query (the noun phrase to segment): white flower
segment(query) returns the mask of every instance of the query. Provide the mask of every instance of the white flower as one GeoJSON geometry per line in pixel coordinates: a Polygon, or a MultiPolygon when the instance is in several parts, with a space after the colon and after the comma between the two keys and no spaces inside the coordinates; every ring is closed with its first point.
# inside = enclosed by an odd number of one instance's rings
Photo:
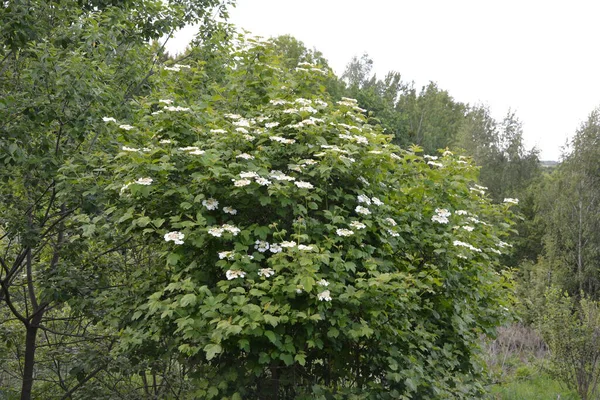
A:
{"type": "Polygon", "coordinates": [[[337,235],[342,237],[346,236],[350,236],[354,234],[355,233],[351,230],[347,229],[336,229],[336,233],[337,235]]]}
{"type": "Polygon", "coordinates": [[[178,231],[172,231],[164,235],[164,240],[168,242],[172,241],[176,244],[184,244],[183,240],[185,236],[184,234],[178,231]]]}
{"type": "Polygon", "coordinates": [[[295,181],[296,178],[289,176],[285,174],[280,171],[272,170],[269,176],[273,179],[281,181],[295,181]]]}
{"type": "Polygon", "coordinates": [[[399,237],[400,235],[400,234],[390,229],[387,230],[388,234],[389,234],[393,237],[399,237]]]}
{"type": "Polygon", "coordinates": [[[157,110],[159,111],[152,112],[151,115],[158,115],[164,112],[163,110],[157,110]]]}
{"type": "Polygon", "coordinates": [[[387,218],[384,220],[392,226],[396,226],[397,224],[395,220],[391,218],[387,217],[389,218],[387,218]]]}
{"type": "Polygon", "coordinates": [[[271,181],[267,179],[262,177],[258,177],[257,179],[256,177],[256,181],[259,185],[264,186],[268,186],[272,184],[272,182],[271,181]]]}
{"type": "Polygon", "coordinates": [[[246,153],[242,153],[242,154],[236,156],[236,158],[241,158],[246,160],[250,160],[255,158],[255,157],[246,153]]]}
{"type": "Polygon", "coordinates": [[[438,208],[434,211],[441,217],[447,217],[451,215],[451,211],[450,213],[447,209],[440,209],[438,208]]]}
{"type": "Polygon", "coordinates": [[[233,125],[240,127],[250,127],[250,121],[246,119],[242,118],[239,119],[233,122],[233,125]]]}
{"type": "Polygon", "coordinates": [[[275,271],[273,269],[269,268],[260,268],[258,274],[259,276],[263,276],[266,278],[267,278],[274,275],[275,273],[275,271]]]}
{"type": "Polygon", "coordinates": [[[366,225],[360,222],[356,221],[353,221],[349,224],[351,228],[358,229],[362,229],[366,228],[366,225]]]}
{"type": "Polygon", "coordinates": [[[230,270],[226,271],[226,276],[228,280],[232,280],[238,278],[244,278],[246,274],[244,271],[238,270],[230,270]]]}
{"type": "Polygon", "coordinates": [[[371,205],[371,201],[369,197],[366,196],[361,194],[362,195],[357,196],[357,201],[360,203],[364,203],[368,205],[371,205]]]}
{"type": "Polygon", "coordinates": [[[224,251],[218,253],[219,259],[223,259],[228,258],[226,259],[233,260],[234,258],[234,251],[224,251]]]}
{"type": "Polygon", "coordinates": [[[205,154],[205,151],[203,150],[198,149],[196,150],[190,151],[189,154],[194,155],[201,155],[205,154]]]}
{"type": "Polygon", "coordinates": [[[350,161],[348,162],[354,163],[356,160],[353,158],[342,155],[339,156],[340,159],[350,161]]]}
{"type": "Polygon", "coordinates": [[[247,179],[242,179],[238,180],[232,179],[233,183],[234,181],[234,186],[239,187],[241,187],[246,186],[251,184],[251,181],[247,179]]]}
{"type": "Polygon", "coordinates": [[[233,215],[235,215],[237,214],[237,210],[231,207],[225,206],[227,207],[223,207],[223,212],[233,215]]]}
{"type": "Polygon", "coordinates": [[[296,142],[295,139],[288,139],[278,136],[273,136],[269,138],[270,140],[285,144],[292,144],[296,142]]]}
{"type": "Polygon", "coordinates": [[[164,70],[171,71],[179,72],[180,70],[180,68],[178,67],[170,67],[166,66],[165,65],[164,70]]]}
{"type": "Polygon", "coordinates": [[[443,224],[447,224],[449,221],[447,217],[442,216],[438,215],[433,215],[431,219],[433,222],[437,222],[443,224]]]}
{"type": "Polygon", "coordinates": [[[273,128],[278,126],[281,124],[278,122],[270,122],[265,124],[265,127],[271,129],[269,128],[273,128]]]}
{"type": "Polygon", "coordinates": [[[173,100],[167,99],[161,99],[160,98],[159,103],[163,103],[169,105],[173,103],[173,100]]]}
{"type": "Polygon", "coordinates": [[[501,241],[497,244],[498,246],[498,247],[502,248],[507,247],[511,247],[513,246],[505,242],[501,241]]]}
{"type": "Polygon", "coordinates": [[[206,207],[209,210],[215,210],[218,208],[218,204],[219,204],[217,200],[213,198],[208,198],[210,199],[204,200],[202,201],[202,205],[206,207]]]}
{"type": "Polygon", "coordinates": [[[128,183],[122,186],[120,190],[120,194],[122,195],[128,188],[132,183],[130,183],[132,182],[128,183]]]}
{"type": "Polygon", "coordinates": [[[284,241],[280,243],[280,246],[285,248],[289,248],[297,246],[295,241],[284,241]]]}
{"type": "Polygon", "coordinates": [[[278,253],[282,251],[282,246],[279,244],[273,243],[272,245],[271,243],[269,250],[273,253],[278,253]]]}
{"type": "Polygon", "coordinates": [[[328,290],[326,290],[318,294],[318,299],[322,301],[331,301],[332,299],[330,295],[330,291],[328,290]]]}
{"type": "Polygon", "coordinates": [[[134,183],[141,185],[151,185],[151,184],[153,181],[153,179],[149,177],[144,177],[146,178],[141,178],[137,179],[134,183]]]}
{"type": "Polygon", "coordinates": [[[450,156],[454,154],[450,151],[447,150],[443,152],[443,156],[450,156]]]}
{"type": "Polygon", "coordinates": [[[506,203],[518,204],[519,202],[519,200],[515,198],[505,198],[503,202],[506,203]]]}
{"type": "Polygon", "coordinates": [[[239,127],[234,130],[236,131],[244,134],[248,134],[249,132],[248,130],[242,127],[239,127]]]}
{"type": "Polygon", "coordinates": [[[474,227],[466,225],[461,227],[463,228],[463,229],[468,231],[469,232],[473,231],[474,229],[474,227]]]}
{"type": "Polygon", "coordinates": [[[245,137],[243,138],[249,141],[254,141],[256,138],[255,137],[251,135],[246,134],[242,137],[245,137]]]}
{"type": "Polygon", "coordinates": [[[104,117],[101,119],[105,122],[115,122],[115,123],[117,122],[115,118],[111,117],[104,117]]]}
{"type": "Polygon", "coordinates": [[[180,151],[182,151],[187,152],[199,150],[199,148],[195,146],[189,146],[187,147],[181,147],[177,149],[180,151]]]}
{"type": "Polygon", "coordinates": [[[438,167],[443,167],[443,164],[432,161],[428,161],[427,164],[430,165],[438,167]]]}
{"type": "Polygon", "coordinates": [[[288,114],[297,113],[298,111],[297,109],[293,108],[288,108],[290,109],[286,109],[282,112],[288,114]]]}
{"type": "Polygon", "coordinates": [[[465,210],[458,210],[454,212],[456,213],[454,214],[461,215],[466,215],[469,213],[465,210]]]}
{"type": "Polygon", "coordinates": [[[360,176],[359,178],[358,176],[358,180],[364,184],[366,186],[370,186],[370,184],[364,177],[360,176]]]}
{"type": "Polygon", "coordinates": [[[304,106],[306,107],[301,107],[299,111],[304,112],[315,113],[319,112],[316,109],[310,106],[304,106]]]}
{"type": "Polygon", "coordinates": [[[432,160],[436,160],[439,158],[436,156],[426,155],[422,156],[426,159],[432,160]]]}
{"type": "Polygon", "coordinates": [[[309,245],[304,245],[300,244],[299,246],[298,244],[298,249],[304,251],[311,251],[313,250],[313,246],[309,245]]]}
{"type": "Polygon", "coordinates": [[[380,206],[384,204],[382,201],[375,197],[373,197],[372,200],[373,204],[377,205],[375,206],[380,206]]]}
{"type": "Polygon", "coordinates": [[[126,130],[130,130],[134,128],[133,126],[125,124],[121,124],[123,125],[119,125],[119,128],[126,130]]]}
{"type": "Polygon", "coordinates": [[[221,237],[224,231],[225,230],[219,227],[212,227],[208,229],[208,233],[211,235],[215,237],[221,237]]]}
{"type": "Polygon", "coordinates": [[[188,111],[191,109],[189,108],[177,106],[165,106],[164,109],[168,111],[172,111],[176,112],[183,111],[188,111]]]}
{"type": "Polygon", "coordinates": [[[239,174],[241,178],[247,179],[248,178],[258,178],[260,177],[257,172],[251,171],[245,171],[247,172],[242,172],[239,174]]]}
{"type": "Polygon", "coordinates": [[[254,248],[256,249],[260,252],[266,252],[269,248],[270,246],[268,242],[264,241],[256,240],[254,248]]]}
{"type": "Polygon", "coordinates": [[[159,144],[171,144],[172,142],[171,140],[167,139],[162,139],[164,140],[160,140],[159,144]]]}
{"type": "Polygon", "coordinates": [[[291,103],[285,100],[277,99],[273,99],[269,102],[273,105],[285,105],[291,103]]]}
{"type": "Polygon", "coordinates": [[[190,69],[191,67],[187,65],[178,64],[174,64],[174,67],[179,68],[181,68],[190,69]]]}
{"type": "Polygon", "coordinates": [[[127,147],[129,146],[123,146],[122,149],[122,151],[133,152],[137,152],[141,150],[137,148],[127,147]]]}
{"type": "Polygon", "coordinates": [[[223,231],[227,231],[234,235],[232,236],[237,236],[241,231],[240,229],[232,225],[228,224],[225,224],[221,226],[221,228],[223,231]]]}
{"type": "Polygon", "coordinates": [[[322,280],[316,281],[317,285],[326,287],[329,286],[330,283],[326,280],[324,279],[320,279],[322,280]]]}
{"type": "Polygon", "coordinates": [[[473,185],[476,186],[474,187],[480,190],[488,190],[488,188],[477,184],[473,185]]]}
{"type": "Polygon", "coordinates": [[[242,117],[242,116],[238,114],[225,114],[224,116],[227,118],[235,120],[243,118],[242,117]]]}
{"type": "Polygon", "coordinates": [[[371,214],[370,210],[368,208],[361,206],[357,206],[355,209],[356,212],[360,214],[367,215],[371,214]]]}
{"type": "Polygon", "coordinates": [[[223,134],[227,133],[227,131],[223,129],[211,129],[210,132],[216,134],[223,134]]]}
{"type": "Polygon", "coordinates": [[[293,183],[299,188],[311,189],[315,188],[314,187],[311,183],[303,181],[297,181],[293,183]]]}
{"type": "Polygon", "coordinates": [[[503,253],[499,250],[494,248],[490,248],[489,250],[497,254],[501,255],[503,253]]]}
{"type": "Polygon", "coordinates": [[[459,246],[468,248],[473,251],[477,252],[481,252],[481,249],[479,249],[473,246],[472,245],[461,241],[456,240],[454,241],[453,242],[454,246],[459,246]]]}

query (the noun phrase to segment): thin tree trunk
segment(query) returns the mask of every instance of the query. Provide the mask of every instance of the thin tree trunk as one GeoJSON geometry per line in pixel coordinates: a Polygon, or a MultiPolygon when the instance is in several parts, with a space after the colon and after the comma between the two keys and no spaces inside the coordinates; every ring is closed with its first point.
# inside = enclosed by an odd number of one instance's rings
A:
{"type": "Polygon", "coordinates": [[[25,346],[24,363],[22,387],[20,400],[30,400],[31,398],[34,379],[34,370],[35,360],[36,344],[38,327],[44,313],[44,310],[40,310],[34,316],[31,321],[25,324],[26,328],[26,335],[25,346]]]}

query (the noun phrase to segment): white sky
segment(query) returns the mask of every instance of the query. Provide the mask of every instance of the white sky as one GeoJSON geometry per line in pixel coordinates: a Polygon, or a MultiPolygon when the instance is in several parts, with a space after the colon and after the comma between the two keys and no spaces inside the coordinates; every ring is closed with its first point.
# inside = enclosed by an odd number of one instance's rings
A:
{"type": "MultiPolygon", "coordinates": [[[[576,0],[565,1],[515,0],[301,0],[237,0],[237,7],[230,12],[230,22],[257,35],[268,37],[289,34],[322,52],[339,76],[352,57],[367,52],[374,62],[374,71],[382,78],[390,69],[400,72],[404,81],[414,81],[418,89],[432,80],[457,100],[471,104],[482,103],[489,105],[496,118],[501,119],[511,107],[524,125],[524,133],[528,146],[537,146],[542,152],[540,158],[558,160],[561,147],[600,102],[600,53],[598,49],[598,19],[600,15],[600,2],[576,0]]],[[[185,48],[190,32],[179,35],[171,46],[172,51],[185,48]]]]}

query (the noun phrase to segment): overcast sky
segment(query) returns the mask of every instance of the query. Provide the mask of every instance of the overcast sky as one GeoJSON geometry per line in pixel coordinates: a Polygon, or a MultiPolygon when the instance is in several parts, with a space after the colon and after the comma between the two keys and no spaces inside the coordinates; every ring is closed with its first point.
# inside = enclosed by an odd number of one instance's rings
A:
{"type": "MultiPolygon", "coordinates": [[[[542,159],[558,160],[561,147],[600,102],[600,53],[598,49],[598,19],[600,15],[600,1],[478,0],[301,0],[237,0],[237,7],[231,11],[230,21],[254,34],[266,37],[289,34],[304,42],[307,47],[319,49],[329,61],[332,68],[339,76],[353,56],[368,53],[374,62],[374,70],[381,78],[391,69],[400,72],[404,81],[414,81],[418,89],[432,80],[457,100],[471,104],[480,103],[488,104],[496,118],[502,118],[510,108],[515,110],[523,125],[527,145],[540,148],[542,159]]],[[[173,44],[173,49],[184,48],[189,32],[180,35],[173,44]]]]}

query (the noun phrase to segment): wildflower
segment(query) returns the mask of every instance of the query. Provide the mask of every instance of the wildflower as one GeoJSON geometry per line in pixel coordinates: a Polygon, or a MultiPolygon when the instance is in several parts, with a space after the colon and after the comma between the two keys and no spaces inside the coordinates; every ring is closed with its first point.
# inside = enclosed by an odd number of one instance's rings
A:
{"type": "Polygon", "coordinates": [[[396,226],[397,224],[395,220],[391,218],[387,217],[389,218],[387,218],[384,220],[392,226],[396,226]]]}
{"type": "Polygon", "coordinates": [[[210,132],[216,134],[223,134],[227,133],[227,131],[223,129],[211,129],[210,132]]]}
{"type": "Polygon", "coordinates": [[[181,68],[190,69],[191,67],[187,65],[178,64],[174,64],[174,67],[179,68],[181,68]]]}
{"type": "Polygon", "coordinates": [[[369,197],[366,196],[361,194],[362,195],[357,196],[357,201],[360,203],[366,203],[367,205],[371,205],[371,201],[369,197]]]}
{"type": "Polygon", "coordinates": [[[242,158],[240,159],[250,160],[255,158],[255,157],[246,153],[242,153],[242,154],[236,156],[236,158],[242,158]]]}
{"type": "Polygon", "coordinates": [[[451,215],[451,211],[450,213],[447,209],[441,209],[437,208],[436,210],[435,208],[435,212],[442,217],[447,217],[451,215]]]}
{"type": "Polygon", "coordinates": [[[497,244],[498,246],[498,247],[502,248],[507,247],[511,247],[513,246],[505,242],[501,241],[497,244]]]}
{"type": "Polygon", "coordinates": [[[330,295],[330,291],[328,290],[326,290],[318,294],[318,299],[322,301],[331,301],[332,299],[330,295]]]}
{"type": "Polygon", "coordinates": [[[218,253],[219,259],[224,259],[233,260],[234,256],[234,251],[224,251],[218,253]]]}
{"type": "Polygon", "coordinates": [[[194,155],[202,155],[206,153],[204,152],[206,151],[202,150],[197,149],[197,150],[190,151],[189,154],[194,155]]]}
{"type": "Polygon", "coordinates": [[[304,251],[312,251],[314,249],[313,246],[309,245],[298,245],[298,249],[304,251]]]}
{"type": "Polygon", "coordinates": [[[273,128],[276,127],[280,125],[279,122],[270,122],[265,124],[265,127],[271,129],[269,128],[273,128]]]}
{"type": "Polygon", "coordinates": [[[442,217],[438,215],[433,215],[431,219],[433,222],[437,222],[443,224],[447,224],[449,221],[447,217],[442,217]]]}
{"type": "Polygon", "coordinates": [[[208,198],[210,199],[204,200],[202,201],[202,205],[206,207],[209,210],[215,210],[218,208],[218,204],[219,204],[217,200],[213,198],[208,198]]]}
{"type": "Polygon", "coordinates": [[[477,252],[481,252],[481,249],[479,249],[473,246],[472,245],[461,241],[456,240],[454,241],[453,242],[454,246],[459,246],[468,248],[473,251],[477,252]]]}
{"type": "Polygon", "coordinates": [[[443,152],[443,156],[450,156],[454,154],[450,151],[447,150],[443,152]]]}
{"type": "Polygon", "coordinates": [[[242,179],[238,180],[232,179],[233,183],[234,181],[234,186],[239,187],[241,187],[246,186],[251,184],[251,181],[247,179],[242,179]]]}
{"type": "Polygon", "coordinates": [[[125,124],[121,124],[123,125],[119,125],[119,128],[126,130],[130,130],[134,128],[133,126],[125,124]]]}
{"type": "Polygon", "coordinates": [[[256,138],[255,137],[251,135],[246,134],[242,137],[245,137],[243,138],[249,141],[254,141],[256,138]]]}
{"type": "Polygon", "coordinates": [[[157,110],[159,111],[152,112],[151,115],[157,115],[163,113],[163,111],[161,110],[157,110]]]}
{"type": "Polygon", "coordinates": [[[505,198],[503,202],[506,203],[518,204],[519,202],[519,200],[515,198],[505,198]]]}
{"type": "Polygon", "coordinates": [[[169,105],[173,103],[173,100],[167,99],[161,99],[160,98],[159,103],[163,103],[169,105]]]}
{"type": "Polygon", "coordinates": [[[176,244],[184,244],[183,240],[185,236],[184,234],[178,231],[172,231],[164,235],[164,240],[167,242],[172,241],[176,244]]]}
{"type": "Polygon", "coordinates": [[[371,214],[370,210],[368,208],[361,206],[357,206],[355,209],[356,212],[360,214],[367,215],[371,214]]]}
{"type": "Polygon", "coordinates": [[[273,99],[268,102],[273,105],[285,105],[291,103],[285,100],[279,99],[273,99]]]}
{"type": "Polygon", "coordinates": [[[141,185],[146,185],[146,186],[150,185],[153,181],[153,179],[148,177],[144,177],[146,178],[141,178],[137,179],[134,183],[141,185]]]}
{"type": "Polygon", "coordinates": [[[231,207],[227,206],[222,208],[223,212],[233,215],[235,215],[237,214],[237,210],[231,207]]]}
{"type": "Polygon", "coordinates": [[[189,146],[187,147],[181,147],[177,149],[180,151],[182,151],[187,152],[199,150],[199,148],[195,146],[189,146]]]}
{"type": "Polygon", "coordinates": [[[310,106],[304,106],[306,107],[301,107],[299,111],[303,112],[316,113],[319,111],[310,106]]]}
{"type": "Polygon", "coordinates": [[[292,144],[296,142],[294,139],[288,139],[278,136],[273,136],[269,138],[270,140],[285,144],[292,144]]]}
{"type": "Polygon", "coordinates": [[[256,249],[260,252],[266,252],[269,248],[270,246],[268,242],[264,241],[256,240],[254,248],[256,249]]]}
{"type": "Polygon", "coordinates": [[[469,232],[473,231],[475,229],[471,226],[465,225],[466,226],[462,226],[463,229],[469,232]]]}
{"type": "Polygon", "coordinates": [[[358,180],[366,186],[370,186],[370,184],[364,177],[360,176],[359,178],[358,176],[358,180]]]}
{"type": "Polygon", "coordinates": [[[356,221],[353,221],[349,224],[351,228],[358,229],[362,229],[366,228],[366,225],[360,222],[356,221]]]}
{"type": "Polygon", "coordinates": [[[165,65],[164,70],[171,71],[179,72],[180,70],[180,68],[178,67],[170,67],[166,66],[165,65]]]}
{"type": "Polygon", "coordinates": [[[256,172],[252,171],[248,171],[246,172],[242,172],[239,174],[241,178],[257,178],[261,177],[256,172]]]}
{"type": "Polygon", "coordinates": [[[249,132],[248,130],[242,127],[239,127],[234,130],[236,131],[244,134],[248,134],[249,132]]]}
{"type": "Polygon", "coordinates": [[[127,147],[129,146],[123,146],[122,149],[122,151],[133,152],[137,152],[141,150],[137,148],[127,147]]]}
{"type": "Polygon", "coordinates": [[[162,139],[164,140],[160,140],[159,144],[171,144],[172,142],[171,140],[167,139],[162,139]]]}
{"type": "Polygon", "coordinates": [[[454,214],[461,215],[466,215],[469,213],[465,210],[458,210],[454,212],[456,213],[454,214]]]}
{"type": "Polygon", "coordinates": [[[280,171],[272,170],[269,176],[273,179],[281,181],[295,181],[296,178],[286,175],[280,171]]]}
{"type": "Polygon", "coordinates": [[[238,270],[230,270],[226,271],[226,276],[228,280],[232,280],[238,278],[244,278],[246,274],[244,271],[238,270]]]}
{"type": "Polygon", "coordinates": [[[227,118],[235,120],[243,118],[242,117],[242,116],[238,114],[225,114],[224,116],[227,118]]]}
{"type": "Polygon", "coordinates": [[[263,276],[266,278],[267,278],[274,275],[275,273],[275,271],[273,269],[269,268],[261,268],[258,273],[259,276],[263,276]]]}
{"type": "Polygon", "coordinates": [[[120,190],[120,194],[122,195],[128,188],[132,183],[130,183],[132,182],[128,183],[122,186],[120,190]]]}
{"type": "Polygon", "coordinates": [[[345,155],[339,155],[340,159],[345,160],[346,160],[352,163],[356,161],[354,158],[343,156],[345,155]]]}
{"type": "Polygon", "coordinates": [[[280,246],[284,248],[289,248],[294,247],[296,246],[296,242],[292,241],[284,241],[280,243],[280,246]]]}
{"type": "Polygon", "coordinates": [[[387,230],[388,234],[389,234],[393,237],[399,237],[400,235],[400,234],[390,229],[387,230]]]}
{"type": "Polygon", "coordinates": [[[298,181],[296,182],[293,183],[299,188],[312,189],[314,188],[314,187],[311,183],[303,181],[298,181]]]}
{"type": "Polygon", "coordinates": [[[432,161],[428,161],[427,164],[430,165],[438,167],[443,167],[443,164],[432,161]]]}
{"type": "Polygon", "coordinates": [[[230,232],[233,236],[237,236],[241,231],[240,229],[232,225],[228,224],[225,224],[221,226],[221,229],[224,231],[230,232]]]}
{"type": "Polygon", "coordinates": [[[183,111],[188,111],[191,109],[189,108],[177,106],[165,106],[164,109],[168,111],[172,111],[176,112],[183,111]]]}
{"type": "Polygon", "coordinates": [[[297,109],[293,108],[288,108],[290,109],[286,109],[282,112],[288,114],[297,113],[298,111],[297,109]]]}
{"type": "Polygon", "coordinates": [[[494,248],[490,248],[489,250],[497,254],[501,255],[503,253],[499,250],[494,248]]]}
{"type": "Polygon", "coordinates": [[[436,156],[426,155],[422,156],[426,159],[432,160],[436,160],[439,158],[436,156]]]}
{"type": "Polygon", "coordinates": [[[259,185],[264,186],[268,186],[272,184],[272,182],[271,181],[267,179],[262,177],[258,177],[257,179],[256,177],[256,181],[259,185]]]}
{"type": "Polygon", "coordinates": [[[280,244],[273,243],[272,245],[271,243],[269,250],[273,253],[278,253],[282,251],[282,248],[280,244]]]}
{"type": "Polygon", "coordinates": [[[250,121],[246,119],[242,118],[239,119],[233,122],[233,125],[240,127],[250,127],[250,121]]]}
{"type": "Polygon", "coordinates": [[[211,235],[215,237],[221,237],[224,232],[224,229],[217,227],[212,227],[208,229],[208,233],[211,235]]]}
{"type": "Polygon", "coordinates": [[[384,204],[382,201],[375,197],[374,197],[371,199],[373,203],[374,204],[377,206],[380,206],[384,204]]]}
{"type": "Polygon", "coordinates": [[[111,117],[103,117],[102,119],[103,121],[108,123],[109,122],[115,122],[115,123],[117,122],[115,118],[111,117]]]}
{"type": "Polygon", "coordinates": [[[347,229],[336,229],[336,234],[341,237],[350,236],[354,234],[355,233],[351,230],[347,229]]]}
{"type": "Polygon", "coordinates": [[[316,281],[317,285],[326,287],[329,286],[330,283],[326,280],[324,279],[320,279],[322,280],[316,281]]]}

